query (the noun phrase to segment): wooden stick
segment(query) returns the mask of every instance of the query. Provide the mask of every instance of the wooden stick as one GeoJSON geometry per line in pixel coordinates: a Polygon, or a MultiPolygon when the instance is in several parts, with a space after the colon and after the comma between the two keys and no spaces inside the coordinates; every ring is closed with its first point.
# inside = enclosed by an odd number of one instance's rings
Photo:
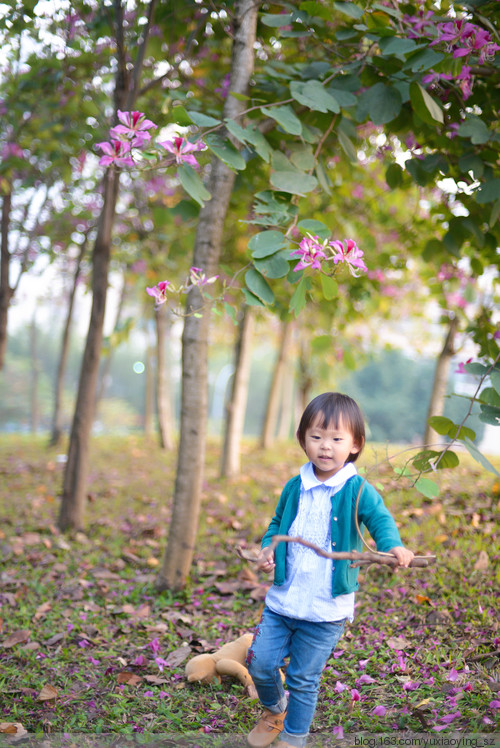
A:
{"type": "MultiPolygon", "coordinates": [[[[396,557],[389,553],[383,553],[374,551],[358,552],[360,551],[340,552],[328,552],[316,545],[307,541],[300,537],[293,537],[286,535],[274,535],[269,548],[273,551],[280,542],[296,542],[309,548],[322,557],[339,560],[350,560],[354,562],[350,566],[354,568],[361,566],[366,566],[374,563],[377,564],[399,567],[399,563],[396,557]]],[[[425,568],[436,561],[436,556],[432,555],[415,556],[410,564],[411,568],[425,568]]],[[[258,558],[237,546],[236,551],[240,558],[252,562],[256,562],[258,558]]]]}

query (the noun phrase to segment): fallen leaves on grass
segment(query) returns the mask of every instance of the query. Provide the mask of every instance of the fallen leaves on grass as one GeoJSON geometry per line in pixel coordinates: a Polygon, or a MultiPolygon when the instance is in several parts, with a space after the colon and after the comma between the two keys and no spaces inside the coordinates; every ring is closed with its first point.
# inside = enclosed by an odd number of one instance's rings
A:
{"type": "Polygon", "coordinates": [[[58,692],[56,688],[50,684],[45,684],[38,695],[37,700],[41,702],[46,702],[51,701],[56,699],[58,695],[58,692]]]}
{"type": "Polygon", "coordinates": [[[29,638],[31,633],[30,630],[23,629],[14,632],[4,640],[1,646],[4,648],[12,648],[18,644],[26,642],[29,638]]]}
{"type": "Polygon", "coordinates": [[[14,736],[17,738],[20,738],[27,734],[27,732],[21,723],[7,722],[0,722],[0,734],[4,734],[14,736]]]}

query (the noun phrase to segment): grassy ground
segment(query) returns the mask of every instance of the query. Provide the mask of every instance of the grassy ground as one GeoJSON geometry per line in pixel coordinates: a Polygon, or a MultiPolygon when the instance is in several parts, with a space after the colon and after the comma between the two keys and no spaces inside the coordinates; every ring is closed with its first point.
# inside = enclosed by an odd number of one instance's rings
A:
{"type": "MultiPolygon", "coordinates": [[[[182,594],[155,593],[155,581],[166,538],[176,458],[137,438],[96,440],[92,447],[91,474],[86,512],[87,530],[71,538],[57,533],[56,522],[63,465],[58,455],[38,440],[8,436],[0,441],[0,723],[19,723],[31,733],[114,733],[243,734],[252,727],[260,709],[237,681],[226,679],[218,686],[187,685],[183,666],[192,654],[210,650],[252,629],[258,620],[268,579],[256,577],[249,565],[237,559],[235,545],[256,547],[273,511],[281,487],[303,461],[295,445],[281,445],[265,455],[247,444],[242,478],[231,482],[217,478],[218,448],[213,444],[209,450],[200,532],[190,582],[182,594]]],[[[391,571],[373,566],[362,573],[355,618],[325,670],[313,733],[334,736],[356,733],[435,732],[493,733],[498,730],[500,695],[498,596],[498,513],[500,488],[494,477],[464,455],[460,467],[440,475],[441,496],[431,502],[402,484],[385,463],[370,475],[371,482],[382,484],[384,497],[397,520],[405,543],[418,553],[437,553],[438,563],[430,570],[391,571]]],[[[368,467],[385,456],[368,447],[362,459],[368,467]]]]}

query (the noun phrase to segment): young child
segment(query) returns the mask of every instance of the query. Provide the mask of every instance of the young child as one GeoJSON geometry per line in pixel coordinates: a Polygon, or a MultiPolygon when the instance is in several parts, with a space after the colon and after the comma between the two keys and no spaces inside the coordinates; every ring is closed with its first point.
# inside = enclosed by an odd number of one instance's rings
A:
{"type": "MultiPolygon", "coordinates": [[[[265,572],[274,571],[274,584],[267,593],[264,610],[247,657],[247,664],[264,710],[262,717],[246,739],[252,748],[265,748],[280,734],[279,748],[305,746],[316,706],[319,683],[323,668],[342,635],[346,621],[354,618],[354,593],[357,588],[358,568],[350,568],[350,560],[331,561],[299,543],[280,543],[274,553],[268,548],[274,534],[285,534],[302,537],[327,551],[363,550],[355,525],[355,504],[362,478],[357,474],[354,464],[365,443],[364,421],[358,405],[347,395],[329,392],[314,398],[306,408],[299,423],[297,438],[309,461],[284,487],[273,518],[263,539],[256,567],[265,572]],[[287,701],[280,673],[285,657],[290,657],[285,679],[290,696],[287,701]]],[[[392,553],[402,566],[409,566],[414,554],[403,547],[394,521],[379,494],[366,482],[360,497],[358,511],[359,523],[366,525],[379,551],[392,553]]]]}

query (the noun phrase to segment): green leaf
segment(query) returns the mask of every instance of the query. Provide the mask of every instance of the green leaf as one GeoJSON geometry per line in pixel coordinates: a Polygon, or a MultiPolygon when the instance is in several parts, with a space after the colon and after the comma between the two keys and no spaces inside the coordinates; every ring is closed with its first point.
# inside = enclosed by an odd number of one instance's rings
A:
{"type": "Polygon", "coordinates": [[[262,275],[254,268],[250,268],[245,275],[245,282],[247,287],[250,291],[253,294],[266,304],[272,304],[274,301],[274,293],[262,275]]]}
{"type": "Polygon", "coordinates": [[[253,294],[247,289],[243,287],[242,291],[245,298],[246,305],[252,306],[265,307],[265,305],[258,297],[253,294]]]}
{"type": "Polygon", "coordinates": [[[194,124],[200,127],[212,127],[221,124],[221,120],[212,117],[196,111],[188,110],[187,109],[187,113],[191,120],[194,124]]]}
{"type": "Polygon", "coordinates": [[[395,37],[387,37],[379,41],[379,46],[382,52],[386,55],[405,55],[415,50],[416,46],[416,42],[411,39],[395,37]]]}
{"type": "Polygon", "coordinates": [[[385,124],[393,120],[399,113],[401,109],[402,103],[401,95],[396,88],[388,86],[382,83],[378,83],[373,86],[361,94],[358,99],[362,111],[367,110],[369,116],[372,122],[377,125],[385,124]]]}
{"type": "Polygon", "coordinates": [[[325,299],[329,301],[333,299],[338,297],[338,284],[336,280],[330,276],[326,275],[323,272],[320,277],[321,279],[322,292],[325,299]]]}
{"type": "Polygon", "coordinates": [[[331,231],[329,227],[321,221],[314,219],[302,219],[297,225],[297,227],[304,236],[308,233],[314,236],[316,235],[322,240],[328,239],[331,235],[331,231]]]}
{"type": "Polygon", "coordinates": [[[311,287],[312,282],[310,277],[303,275],[298,284],[290,300],[289,308],[294,314],[297,317],[304,308],[306,304],[306,296],[307,292],[311,287]]]}
{"type": "Polygon", "coordinates": [[[439,488],[436,483],[427,478],[421,476],[415,483],[415,488],[422,494],[427,498],[432,499],[436,498],[439,494],[439,488]]]}
{"type": "Polygon", "coordinates": [[[282,105],[282,106],[270,108],[266,107],[261,107],[262,114],[275,120],[287,132],[293,135],[300,135],[302,131],[302,125],[299,118],[296,115],[291,107],[287,105],[282,105]]]}
{"type": "Polygon", "coordinates": [[[480,407],[481,412],[480,413],[479,418],[482,422],[487,423],[491,425],[498,426],[500,425],[500,408],[497,408],[482,404],[480,407]]]}
{"type": "Polygon", "coordinates": [[[450,419],[443,416],[433,416],[428,419],[428,423],[438,434],[443,435],[447,435],[452,427],[457,426],[450,419]]]}
{"type": "Polygon", "coordinates": [[[270,230],[257,233],[250,240],[248,246],[252,254],[252,258],[261,259],[274,254],[287,245],[287,240],[281,232],[274,230],[270,230]]]}
{"type": "Polygon", "coordinates": [[[260,18],[263,24],[269,27],[276,28],[289,25],[294,21],[294,15],[290,13],[287,14],[263,14],[260,18]]]}
{"type": "Polygon", "coordinates": [[[462,440],[466,436],[472,440],[476,439],[476,434],[474,430],[470,428],[465,426],[459,427],[454,425],[447,434],[453,440],[457,439],[462,440]]]}
{"type": "Polygon", "coordinates": [[[482,377],[486,375],[488,371],[489,367],[482,364],[478,362],[472,362],[464,365],[466,372],[474,376],[482,377]]]}
{"type": "Polygon", "coordinates": [[[500,474],[497,470],[481,452],[477,448],[475,444],[469,439],[466,436],[463,441],[463,442],[471,455],[478,462],[487,470],[495,474],[500,477],[500,474]]]}
{"type": "Polygon", "coordinates": [[[246,168],[246,163],[240,152],[227,140],[222,139],[219,135],[211,134],[204,137],[204,142],[213,152],[218,158],[231,168],[238,170],[242,170],[246,168]]]}
{"type": "Polygon", "coordinates": [[[301,171],[306,171],[314,169],[316,162],[311,146],[307,145],[302,145],[294,148],[290,156],[290,160],[293,165],[294,166],[301,171]]]}
{"type": "Polygon", "coordinates": [[[408,56],[408,61],[403,67],[404,70],[409,69],[415,73],[425,71],[435,67],[440,62],[444,59],[444,55],[428,48],[429,49],[420,50],[413,53],[408,56]]]}
{"type": "Polygon", "coordinates": [[[303,195],[315,189],[317,185],[317,179],[313,176],[305,174],[301,172],[289,170],[291,171],[276,171],[271,174],[270,181],[273,187],[278,190],[298,195],[303,195]]]}
{"type": "Polygon", "coordinates": [[[203,207],[205,201],[211,199],[211,194],[205,187],[202,181],[195,170],[189,164],[181,164],[178,169],[177,174],[182,186],[191,197],[203,207]]]}
{"type": "Polygon", "coordinates": [[[190,116],[186,110],[183,106],[176,106],[172,108],[171,121],[182,126],[189,126],[192,124],[192,120],[190,116]]]}
{"type": "Polygon", "coordinates": [[[353,3],[355,2],[334,2],[334,8],[354,19],[359,20],[364,14],[364,10],[353,3]]]}
{"type": "Polygon", "coordinates": [[[338,139],[340,144],[346,155],[351,163],[357,163],[358,159],[357,156],[357,152],[352,142],[346,134],[342,130],[338,130],[338,139]]]}
{"type": "Polygon", "coordinates": [[[238,140],[242,143],[251,144],[260,157],[268,163],[272,154],[272,148],[259,130],[255,127],[250,126],[243,128],[233,120],[227,120],[225,123],[228,131],[238,140]]]}
{"type": "Polygon", "coordinates": [[[346,108],[351,107],[356,105],[357,99],[355,95],[351,92],[342,90],[333,86],[329,86],[327,90],[337,101],[341,108],[346,108]]]}
{"type": "Polygon", "coordinates": [[[450,450],[442,451],[442,452],[431,450],[423,450],[422,452],[418,453],[412,461],[413,464],[418,471],[428,471],[434,469],[438,469],[453,468],[459,465],[459,459],[457,455],[450,450]]]}
{"type": "Polygon", "coordinates": [[[272,256],[259,260],[254,260],[254,264],[259,273],[268,278],[273,279],[284,278],[290,270],[289,257],[290,252],[273,254],[272,256]]]}
{"type": "Polygon", "coordinates": [[[500,394],[492,387],[487,387],[481,391],[478,397],[479,401],[485,404],[496,408],[500,408],[500,394]]]}
{"type": "Polygon", "coordinates": [[[491,371],[490,376],[491,382],[496,392],[500,395],[500,370],[499,370],[495,368],[491,371]]]}
{"type": "Polygon", "coordinates": [[[437,122],[443,125],[444,119],[443,111],[438,103],[419,83],[412,83],[410,86],[410,99],[414,110],[421,119],[428,124],[435,125],[437,122]]]}
{"type": "Polygon", "coordinates": [[[475,154],[468,153],[460,158],[458,163],[460,170],[466,173],[472,172],[475,178],[478,179],[483,176],[484,170],[485,165],[483,160],[479,156],[475,154]]]}
{"type": "Polygon", "coordinates": [[[246,130],[233,120],[229,119],[225,121],[225,125],[227,129],[239,142],[243,143],[247,143],[248,141],[246,130]]]}
{"type": "Polygon", "coordinates": [[[321,160],[319,160],[316,166],[315,171],[319,183],[322,189],[326,194],[330,195],[332,192],[331,188],[332,184],[327,172],[321,160]]]}
{"type": "Polygon", "coordinates": [[[301,2],[299,8],[307,13],[311,16],[321,18],[328,21],[331,19],[331,11],[325,6],[320,3],[313,0],[306,0],[303,2],[301,2]]]}
{"type": "Polygon", "coordinates": [[[474,145],[487,143],[486,142],[490,139],[491,133],[483,120],[476,116],[468,115],[463,123],[459,127],[457,132],[460,137],[469,138],[474,145]]]}
{"type": "Polygon", "coordinates": [[[493,202],[500,198],[500,178],[493,178],[483,183],[483,184],[475,194],[477,203],[482,204],[493,202]]]}
{"type": "Polygon", "coordinates": [[[329,111],[336,113],[340,112],[340,107],[337,101],[325,88],[319,81],[315,80],[305,82],[295,81],[290,82],[290,89],[292,97],[298,102],[310,109],[326,113],[329,111]]]}
{"type": "Polygon", "coordinates": [[[387,184],[391,189],[395,189],[401,186],[403,182],[403,170],[401,166],[397,163],[393,163],[387,168],[385,176],[387,184]]]}

